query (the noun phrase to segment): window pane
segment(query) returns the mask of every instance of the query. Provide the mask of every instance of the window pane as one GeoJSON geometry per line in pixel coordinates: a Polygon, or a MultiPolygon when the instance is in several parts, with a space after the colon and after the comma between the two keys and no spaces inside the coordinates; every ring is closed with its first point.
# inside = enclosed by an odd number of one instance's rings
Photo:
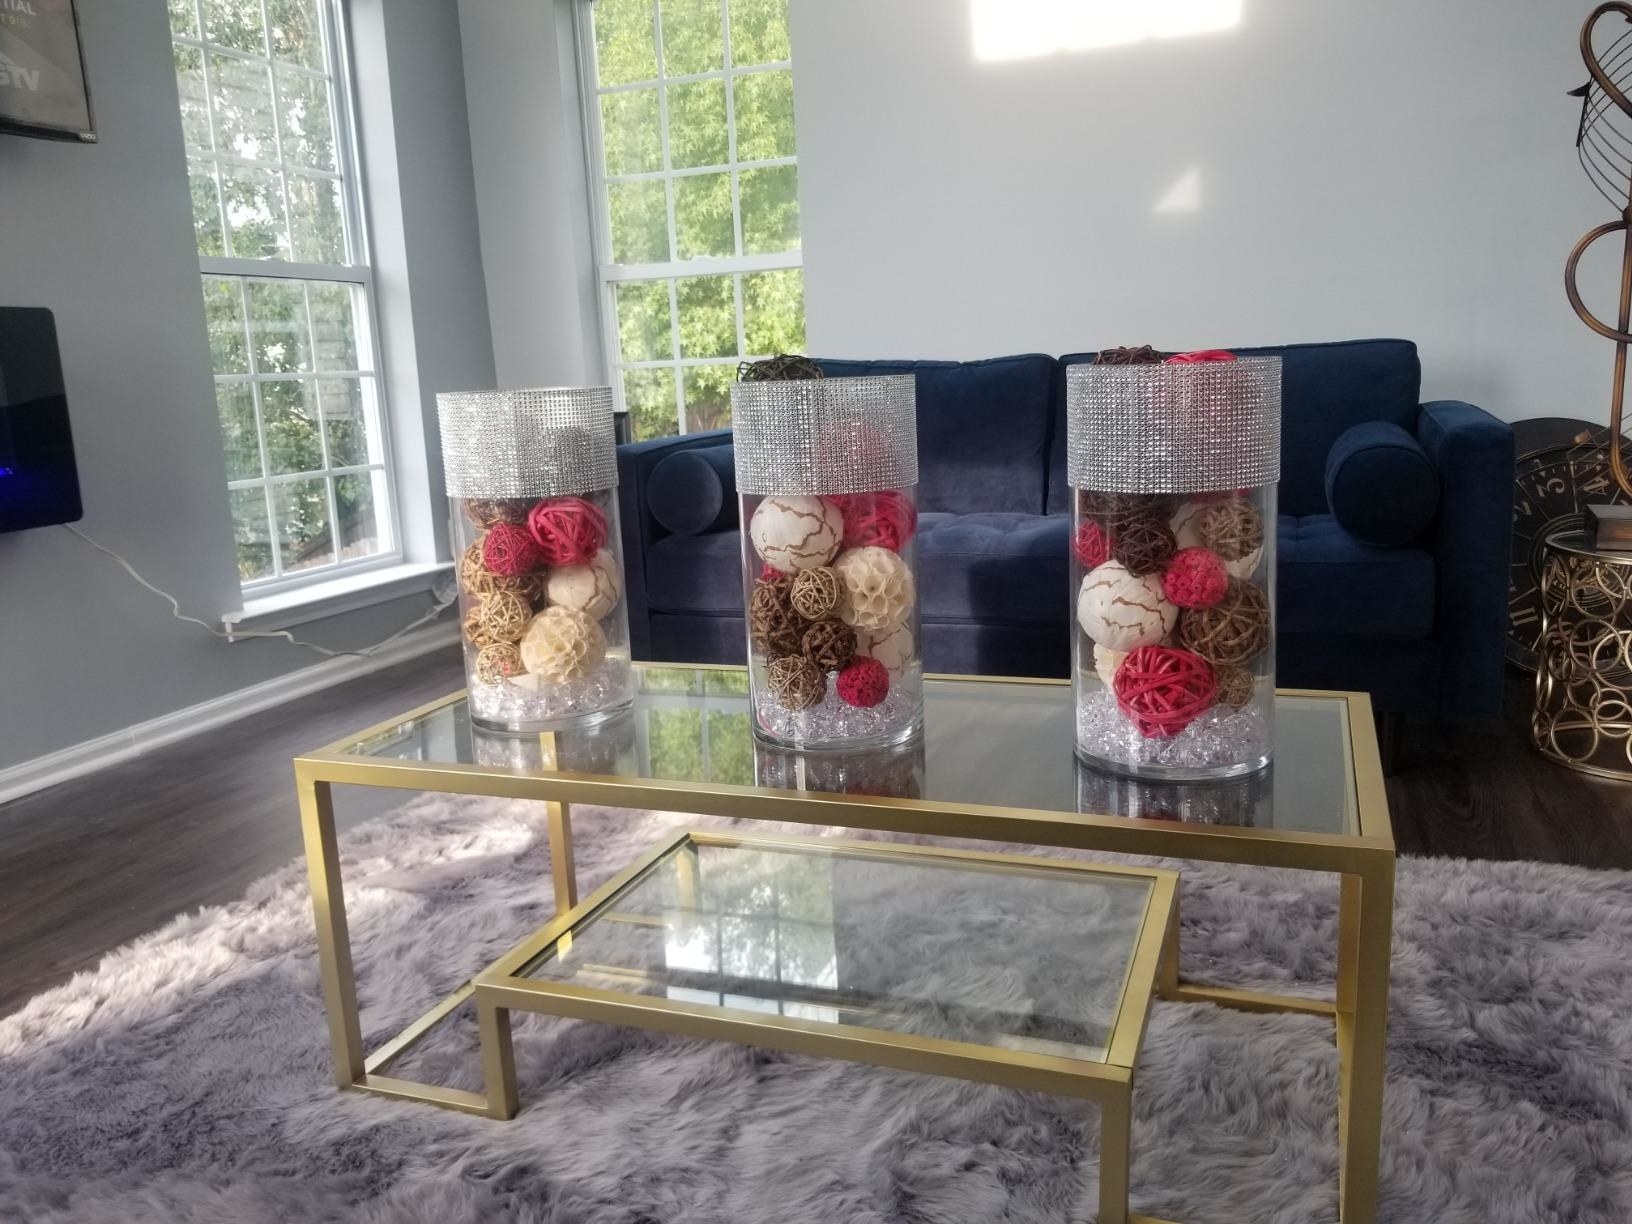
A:
{"type": "Polygon", "coordinates": [[[604,153],[607,175],[621,175],[662,170],[662,150],[658,91],[654,88],[609,94],[601,96],[604,153]]]}
{"type": "Polygon", "coordinates": [[[337,180],[313,177],[292,172],[287,175],[290,212],[290,227],[294,260],[311,263],[343,264],[347,262],[344,225],[340,195],[341,187],[337,180]]]}
{"type": "Polygon", "coordinates": [[[637,440],[674,435],[679,432],[675,387],[675,374],[673,369],[624,370],[623,377],[625,404],[630,414],[632,435],[637,440]]]}
{"type": "Polygon", "coordinates": [[[797,166],[782,166],[742,172],[740,190],[742,217],[743,249],[745,254],[776,253],[800,249],[800,229],[797,172],[797,166]]]}
{"type": "Polygon", "coordinates": [[[220,45],[242,51],[265,55],[266,49],[260,0],[204,0],[203,7],[205,18],[206,38],[220,45]]]}
{"type": "Polygon", "coordinates": [[[654,79],[656,75],[655,37],[653,22],[654,5],[652,0],[600,0],[592,7],[597,54],[598,81],[603,85],[615,85],[654,79]]]}
{"type": "Polygon", "coordinates": [[[685,260],[701,257],[722,257],[736,254],[729,172],[682,176],[674,180],[677,259],[685,260]]]}
{"type": "Polygon", "coordinates": [[[257,479],[263,474],[256,427],[253,383],[245,382],[217,382],[216,395],[225,451],[228,480],[257,479]]]}
{"type": "Polygon", "coordinates": [[[730,0],[731,44],[732,62],[739,67],[791,59],[787,24],[787,0],[730,0]]]}
{"type": "Polygon", "coordinates": [[[684,372],[685,415],[688,432],[698,432],[729,426],[731,418],[729,388],[734,378],[735,370],[729,364],[686,368],[684,372]]]}
{"type": "Polygon", "coordinates": [[[210,152],[212,145],[206,86],[204,78],[202,53],[194,48],[177,45],[172,48],[177,78],[184,140],[189,151],[210,152]]]}
{"type": "Polygon", "coordinates": [[[803,352],[805,346],[805,335],[802,272],[799,268],[743,275],[743,303],[746,346],[749,354],[766,355],[803,352]]]}
{"type": "Polygon", "coordinates": [[[320,20],[316,0],[266,0],[272,53],[277,58],[315,69],[325,67],[320,20]]]}
{"type": "Polygon", "coordinates": [[[379,460],[371,451],[362,387],[359,380],[322,380],[318,386],[319,402],[327,438],[330,465],[335,467],[358,466],[379,460]]]}
{"type": "Polygon", "coordinates": [[[195,227],[195,237],[200,255],[221,256],[225,252],[216,177],[211,163],[189,158],[189,184],[195,227]]]}
{"type": "Polygon", "coordinates": [[[309,281],[308,287],[316,347],[316,365],[319,370],[358,370],[364,368],[359,362],[352,289],[349,285],[309,281]]]}
{"type": "Polygon", "coordinates": [[[671,164],[675,169],[727,164],[729,157],[725,81],[717,79],[670,86],[668,90],[671,164]]]}
{"type": "Polygon", "coordinates": [[[228,227],[229,253],[238,258],[261,259],[290,258],[290,253],[281,176],[272,171],[223,163],[221,167],[221,185],[228,227]]]}
{"type": "Polygon", "coordinates": [[[202,282],[204,303],[212,360],[213,371],[218,374],[246,373],[250,371],[246,331],[239,280],[230,278],[205,277],[202,282]]]}
{"type": "Polygon", "coordinates": [[[168,0],[171,31],[177,37],[196,38],[198,33],[197,29],[196,10],[194,0],[168,0]]]}
{"type": "Polygon", "coordinates": [[[265,63],[253,63],[222,55],[211,55],[210,62],[215,113],[217,149],[245,158],[271,162],[277,161],[276,129],[270,73],[265,63]]]}
{"type": "Polygon", "coordinates": [[[723,67],[723,39],[719,0],[661,0],[664,72],[669,77],[719,70],[723,67]]]}
{"type": "Polygon", "coordinates": [[[620,353],[621,361],[629,362],[672,359],[673,347],[668,281],[620,282],[615,287],[620,353]]]}
{"type": "Polygon", "coordinates": [[[339,476],[335,481],[336,506],[342,560],[366,557],[383,551],[376,507],[384,503],[383,473],[371,472],[339,476]]]}
{"type": "Polygon", "coordinates": [[[688,358],[736,356],[737,348],[733,277],[723,276],[682,278],[676,282],[682,357],[688,358]]]}
{"type": "Polygon", "coordinates": [[[327,479],[310,480],[272,485],[274,515],[283,570],[288,573],[331,563],[335,560],[327,497],[327,479]]]}
{"type": "Polygon", "coordinates": [[[738,161],[751,161],[795,156],[795,142],[792,73],[788,69],[735,77],[733,82],[738,161]]]}
{"type": "Polygon", "coordinates": [[[267,463],[270,475],[286,475],[324,470],[323,452],[314,398],[315,389],[312,383],[300,380],[274,380],[259,383],[267,463]]]}
{"type": "Polygon", "coordinates": [[[611,222],[612,256],[614,262],[635,264],[668,261],[669,254],[666,194],[662,180],[610,184],[608,190],[611,222]]]}
{"type": "Polygon", "coordinates": [[[284,157],[286,161],[331,171],[336,169],[334,130],[327,80],[279,67],[277,71],[284,157]]]}
{"type": "Polygon", "coordinates": [[[256,372],[264,374],[311,371],[312,367],[309,324],[307,318],[303,283],[299,281],[276,281],[250,280],[247,284],[251,340],[256,372]]]}
{"type": "Polygon", "coordinates": [[[267,515],[266,492],[263,488],[232,490],[229,495],[233,520],[238,567],[241,581],[249,581],[270,576],[273,570],[271,541],[267,515]]]}

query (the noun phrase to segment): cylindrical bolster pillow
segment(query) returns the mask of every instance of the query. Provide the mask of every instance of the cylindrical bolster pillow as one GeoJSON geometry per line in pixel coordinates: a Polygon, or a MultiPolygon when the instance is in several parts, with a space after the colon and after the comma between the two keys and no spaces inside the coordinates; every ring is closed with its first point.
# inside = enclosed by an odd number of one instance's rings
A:
{"type": "Polygon", "coordinates": [[[733,529],[738,523],[738,502],[735,483],[734,448],[730,444],[679,451],[661,460],[648,477],[647,504],[651,515],[663,527],[674,534],[692,536],[733,529]]]}
{"type": "Polygon", "coordinates": [[[1338,522],[1350,535],[1364,543],[1383,546],[1406,544],[1421,535],[1433,520],[1439,501],[1439,483],[1435,468],[1415,438],[1401,426],[1385,422],[1364,422],[1347,429],[1337,440],[1328,457],[1325,470],[1325,489],[1330,510],[1338,522]]]}

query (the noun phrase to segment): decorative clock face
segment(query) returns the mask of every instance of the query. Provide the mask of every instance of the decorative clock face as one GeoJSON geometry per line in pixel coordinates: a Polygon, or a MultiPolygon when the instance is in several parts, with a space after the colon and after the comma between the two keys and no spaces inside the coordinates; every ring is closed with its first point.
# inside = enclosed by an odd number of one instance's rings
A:
{"type": "Polygon", "coordinates": [[[1588,443],[1560,446],[1526,455],[1519,462],[1516,477],[1513,536],[1509,594],[1510,624],[1506,653],[1511,662],[1533,672],[1541,628],[1540,580],[1544,558],[1542,544],[1551,533],[1582,528],[1584,506],[1591,504],[1621,504],[1627,501],[1610,474],[1607,450],[1598,436],[1588,443]]]}

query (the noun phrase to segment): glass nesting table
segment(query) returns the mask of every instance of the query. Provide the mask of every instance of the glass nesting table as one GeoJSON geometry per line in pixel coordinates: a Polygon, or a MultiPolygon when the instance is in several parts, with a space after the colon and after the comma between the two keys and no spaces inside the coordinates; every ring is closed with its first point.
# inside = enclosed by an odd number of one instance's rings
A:
{"type": "MultiPolygon", "coordinates": [[[[1395,853],[1369,699],[1363,694],[1284,690],[1277,695],[1275,764],[1263,774],[1218,784],[1140,783],[1091,771],[1073,758],[1071,690],[1067,682],[943,677],[926,681],[924,733],[906,744],[861,753],[794,752],[753,739],[743,669],[641,665],[633,708],[595,727],[519,738],[473,728],[460,692],[295,760],[336,1081],[341,1087],[503,1118],[518,1105],[509,1056],[509,1009],[589,1015],[575,991],[609,992],[627,1024],[637,1015],[681,1031],[813,1051],[804,1026],[820,1026],[823,1048],[836,1057],[885,1063],[881,1053],[948,1036],[877,1029],[835,1017],[854,1015],[830,990],[785,997],[755,975],[665,962],[663,982],[663,1005],[632,981],[656,971],[657,950],[626,933],[617,956],[598,955],[594,963],[620,979],[588,984],[582,960],[560,957],[562,938],[579,951],[639,922],[612,922],[612,914],[648,916],[673,895],[688,858],[694,875],[716,854],[722,879],[777,851],[744,849],[746,840],[699,833],[662,848],[580,905],[572,849],[572,803],[935,837],[1296,869],[1335,874],[1341,879],[1335,992],[1326,1000],[1182,981],[1177,970],[1177,903],[1159,923],[1173,948],[1157,965],[1153,989],[1160,1000],[1215,1004],[1251,1012],[1314,1015],[1332,1021],[1339,1060],[1340,1221],[1351,1224],[1374,1217],[1381,1125],[1395,853]],[[336,784],[538,800],[547,805],[557,920],[374,1050],[363,1045],[339,864],[332,789],[336,784]],[[474,1093],[394,1077],[390,1066],[423,1036],[474,995],[481,1023],[488,1091],[474,1093]],[[764,1009],[781,1007],[774,1026],[764,1009]]],[[[1085,1057],[1092,1009],[1072,1016],[1076,1033],[985,1032],[975,1061],[999,1082],[1078,1095],[1084,1082],[1063,1065],[1116,1068],[1085,1057]],[[1024,1048],[1027,1037],[1079,1047],[1076,1054],[1024,1048]]],[[[828,880],[860,872],[857,848],[831,847],[823,860],[828,880]]],[[[1110,1174],[1102,1221],[1127,1220],[1125,1175],[1110,1174]]],[[[1101,1092],[1113,1155],[1126,1121],[1101,1092]]],[[[866,854],[960,854],[869,841],[866,854]]],[[[686,906],[670,906],[661,942],[665,956],[686,906]]],[[[947,1064],[923,1059],[911,1068],[959,1075],[947,1064]]],[[[964,850],[964,870],[997,856],[964,850]]],[[[888,982],[857,987],[888,996],[888,982]]]]}

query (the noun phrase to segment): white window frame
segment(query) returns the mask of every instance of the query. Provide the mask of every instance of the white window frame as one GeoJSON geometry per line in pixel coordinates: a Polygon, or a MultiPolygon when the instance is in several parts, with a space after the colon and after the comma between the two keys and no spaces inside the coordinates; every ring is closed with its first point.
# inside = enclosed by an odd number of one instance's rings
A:
{"type": "MultiPolygon", "coordinates": [[[[330,114],[334,131],[336,168],[333,172],[286,161],[283,151],[282,112],[277,71],[269,72],[278,162],[260,162],[213,150],[213,161],[283,171],[294,163],[305,176],[339,181],[347,264],[333,264],[199,255],[200,277],[237,277],[246,332],[252,323],[246,291],[250,280],[285,280],[330,282],[360,288],[364,306],[354,316],[358,354],[369,354],[372,370],[317,370],[300,376],[301,382],[369,378],[374,391],[374,429],[381,462],[349,466],[330,466],[326,428],[319,428],[324,464],[322,471],[270,476],[259,393],[254,397],[257,446],[261,449],[261,477],[228,480],[228,491],[266,488],[268,533],[272,548],[273,573],[240,583],[245,596],[260,597],[404,564],[405,556],[399,515],[374,274],[366,219],[367,211],[356,122],[354,68],[345,0],[317,0],[325,52],[330,114]],[[275,510],[270,494],[272,486],[312,479],[316,474],[326,478],[330,528],[336,561],[290,573],[283,570],[275,510]],[[374,512],[382,546],[379,552],[353,560],[342,559],[334,480],[340,476],[382,471],[385,496],[374,512]]],[[[208,41],[204,10],[207,0],[192,0],[198,37],[171,36],[172,45],[198,49],[213,147],[215,135],[211,55],[272,65],[269,45],[265,57],[208,41]]],[[[213,384],[288,381],[288,374],[219,374],[212,370],[213,384]]],[[[230,240],[224,197],[217,178],[216,202],[224,244],[230,240]]],[[[310,297],[307,289],[308,340],[315,355],[317,347],[310,297]]],[[[284,68],[317,77],[318,70],[276,60],[284,68]]],[[[287,182],[283,177],[284,217],[292,217],[287,182]]],[[[270,32],[270,17],[265,0],[260,0],[263,28],[270,32]]]]}
{"type": "Polygon", "coordinates": [[[731,172],[734,245],[743,250],[739,171],[799,164],[797,156],[738,162],[734,78],[794,68],[791,59],[737,68],[731,62],[730,0],[721,0],[722,69],[670,77],[664,73],[661,0],[652,0],[657,77],[607,87],[600,86],[592,10],[596,0],[577,0],[573,9],[580,97],[591,202],[591,231],[595,249],[598,313],[604,361],[618,413],[627,413],[622,379],[624,370],[673,369],[675,376],[675,403],[679,435],[689,433],[684,397],[684,372],[689,367],[730,366],[774,354],[750,354],[747,349],[741,274],[804,268],[803,246],[774,255],[743,255],[676,260],[671,257],[679,250],[673,190],[665,191],[670,261],[645,264],[613,263],[609,184],[626,182],[672,180],[700,174],[731,172]],[[723,164],[675,169],[671,167],[667,86],[710,80],[725,80],[728,160],[723,164]],[[657,87],[663,170],[608,176],[606,165],[600,101],[601,96],[657,87]],[[688,359],[682,355],[677,279],[731,274],[738,356],[688,359]],[[615,289],[619,282],[667,280],[673,357],[649,361],[622,360],[615,289]]]}

